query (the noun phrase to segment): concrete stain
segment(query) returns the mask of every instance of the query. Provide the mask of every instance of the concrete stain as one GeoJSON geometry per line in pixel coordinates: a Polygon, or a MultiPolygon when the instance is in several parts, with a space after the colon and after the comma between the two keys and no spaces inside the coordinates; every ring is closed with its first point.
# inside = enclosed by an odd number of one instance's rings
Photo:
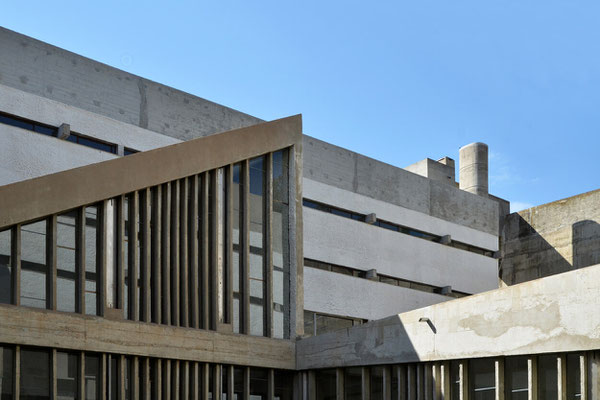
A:
{"type": "Polygon", "coordinates": [[[19,77],[20,82],[23,84],[27,84],[29,79],[27,76],[26,76],[23,75],[19,77]]]}
{"type": "Polygon", "coordinates": [[[543,332],[549,333],[553,329],[560,325],[560,308],[557,302],[552,302],[547,305],[540,304],[529,309],[522,310],[518,313],[499,313],[488,319],[485,315],[477,315],[461,319],[458,324],[461,328],[474,331],[478,335],[484,337],[496,338],[502,336],[511,328],[522,326],[536,328],[543,332]]]}

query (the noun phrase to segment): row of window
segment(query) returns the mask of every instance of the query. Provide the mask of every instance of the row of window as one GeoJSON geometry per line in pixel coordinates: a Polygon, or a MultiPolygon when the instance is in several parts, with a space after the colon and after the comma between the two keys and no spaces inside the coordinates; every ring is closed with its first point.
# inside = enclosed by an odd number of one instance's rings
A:
{"type": "Polygon", "coordinates": [[[319,335],[325,333],[348,328],[368,322],[362,319],[336,316],[330,315],[304,310],[304,336],[309,337],[319,335]]]}
{"type": "Polygon", "coordinates": [[[148,399],[152,398],[193,399],[206,400],[217,397],[212,394],[220,393],[222,398],[267,400],[269,383],[272,378],[275,400],[291,400],[293,396],[293,372],[187,361],[84,352],[65,351],[49,349],[11,346],[0,346],[0,400],[13,400],[18,392],[20,400],[40,400],[49,399],[74,400],[78,399],[97,400],[104,398],[111,399],[148,399]],[[244,383],[247,378],[249,383],[246,389],[244,383]]]}
{"type": "MultiPolygon", "coordinates": [[[[449,292],[445,292],[444,288],[432,285],[425,284],[399,278],[391,277],[384,275],[377,274],[373,279],[379,282],[412,289],[430,293],[443,294],[450,297],[458,298],[468,296],[469,294],[452,290],[449,292]]],[[[319,269],[342,274],[367,279],[365,271],[354,269],[349,267],[336,265],[315,260],[304,259],[304,266],[319,269]]]]}
{"type": "Polygon", "coordinates": [[[139,191],[30,223],[19,225],[0,232],[0,303],[104,316],[106,307],[113,317],[119,315],[130,320],[214,330],[225,325],[224,330],[253,335],[286,338],[290,336],[290,277],[288,159],[287,149],[247,161],[139,191]]]}
{"type": "MultiPolygon", "coordinates": [[[[370,225],[376,226],[429,241],[438,242],[442,240],[442,236],[431,234],[408,227],[382,220],[378,218],[370,225]]],[[[346,210],[330,205],[307,199],[303,199],[303,206],[340,216],[346,218],[366,223],[367,215],[346,210]]],[[[452,247],[482,255],[493,258],[494,252],[464,243],[452,240],[448,245],[452,247]]]]}
{"type": "MultiPolygon", "coordinates": [[[[0,123],[24,129],[49,136],[58,137],[58,128],[56,127],[29,120],[21,117],[0,112],[0,123]]],[[[118,154],[118,148],[117,144],[111,143],[77,133],[70,132],[70,135],[65,139],[68,141],[92,148],[114,154],[118,154]]],[[[124,155],[129,155],[139,152],[136,150],[125,147],[124,150],[124,155]]]]}
{"type": "MultiPolygon", "coordinates": [[[[565,361],[566,386],[565,400],[579,400],[584,390],[581,379],[582,355],[574,353],[563,355],[544,355],[530,358],[526,356],[506,357],[501,364],[495,359],[476,359],[465,361],[453,361],[449,363],[450,370],[448,373],[450,393],[444,393],[444,399],[459,400],[461,385],[468,391],[469,399],[480,400],[494,400],[498,398],[509,400],[527,400],[529,395],[529,365],[533,359],[537,382],[538,399],[557,399],[559,391],[559,372],[556,365],[565,361]],[[496,397],[496,377],[500,377],[499,387],[504,388],[504,397],[496,397]],[[460,367],[469,371],[462,376],[468,376],[468,382],[461,382],[460,367]],[[496,368],[503,368],[503,373],[497,373],[496,368]]],[[[370,400],[383,400],[385,392],[390,391],[392,399],[402,398],[406,399],[433,392],[437,385],[439,391],[443,390],[439,382],[435,382],[434,368],[438,377],[445,373],[438,364],[419,364],[415,365],[360,367],[344,368],[341,377],[335,369],[315,371],[316,400],[336,400],[337,379],[343,379],[343,398],[347,400],[362,400],[364,391],[370,400]],[[384,374],[389,374],[389,380],[384,378],[384,374]],[[388,381],[390,387],[384,387],[388,381]]]]}

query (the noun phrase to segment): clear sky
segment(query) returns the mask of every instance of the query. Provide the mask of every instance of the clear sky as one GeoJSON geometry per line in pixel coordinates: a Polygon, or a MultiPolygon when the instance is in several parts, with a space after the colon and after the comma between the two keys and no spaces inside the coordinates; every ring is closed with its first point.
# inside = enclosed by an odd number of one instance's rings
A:
{"type": "Polygon", "coordinates": [[[268,120],[302,112],[305,133],[403,168],[425,157],[436,159],[447,155],[457,160],[459,147],[474,141],[485,141],[490,147],[490,192],[513,202],[513,211],[600,188],[600,111],[600,2],[583,0],[455,1],[264,1],[166,2],[138,1],[2,1],[0,25],[108,64],[268,120]]]}

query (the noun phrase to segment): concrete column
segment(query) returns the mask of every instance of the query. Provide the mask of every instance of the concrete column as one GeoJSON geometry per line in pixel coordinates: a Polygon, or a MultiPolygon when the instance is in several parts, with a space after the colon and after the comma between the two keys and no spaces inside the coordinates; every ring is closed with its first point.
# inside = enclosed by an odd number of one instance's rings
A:
{"type": "Polygon", "coordinates": [[[363,367],[362,370],[362,400],[370,400],[370,371],[368,367],[363,367]]]}
{"type": "Polygon", "coordinates": [[[588,360],[587,369],[587,396],[588,394],[587,400],[596,400],[600,399],[600,351],[592,351],[594,352],[589,352],[587,356],[588,360]]]}
{"type": "Polygon", "coordinates": [[[460,189],[475,194],[486,197],[488,196],[488,146],[483,143],[477,142],[466,145],[460,148],[459,155],[459,185],[460,189]]]}
{"type": "Polygon", "coordinates": [[[566,354],[562,353],[557,358],[557,369],[558,397],[559,400],[567,400],[567,371],[566,354]]]}
{"type": "Polygon", "coordinates": [[[495,361],[495,400],[505,400],[505,389],[504,384],[505,380],[504,373],[504,358],[500,358],[495,361]]]}
{"type": "Polygon", "coordinates": [[[441,363],[432,364],[432,375],[433,383],[432,392],[432,396],[434,400],[439,400],[442,398],[441,395],[442,389],[441,391],[442,386],[441,367],[441,363]]]}
{"type": "Polygon", "coordinates": [[[394,367],[393,372],[397,378],[398,386],[397,385],[398,390],[397,397],[392,400],[407,400],[407,367],[404,365],[398,365],[400,366],[394,367]]]}
{"type": "Polygon", "coordinates": [[[469,400],[469,380],[468,361],[464,360],[459,363],[459,381],[460,379],[459,394],[460,400],[469,400]]]}
{"type": "Polygon", "coordinates": [[[424,384],[423,386],[424,396],[423,396],[425,400],[433,400],[433,386],[434,388],[433,379],[433,371],[434,365],[428,363],[423,365],[424,373],[423,372],[424,378],[424,384]]]}
{"type": "Polygon", "coordinates": [[[441,365],[441,372],[440,376],[441,380],[441,394],[440,399],[445,400],[449,400],[451,397],[451,392],[450,369],[450,362],[443,362],[441,365]]]}

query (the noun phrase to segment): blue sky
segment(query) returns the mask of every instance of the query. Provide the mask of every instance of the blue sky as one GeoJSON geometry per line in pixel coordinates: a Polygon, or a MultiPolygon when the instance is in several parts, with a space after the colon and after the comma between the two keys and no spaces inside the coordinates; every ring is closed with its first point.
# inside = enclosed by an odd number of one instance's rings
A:
{"type": "Polygon", "coordinates": [[[423,158],[458,157],[458,147],[477,140],[490,145],[490,192],[513,202],[516,209],[544,203],[599,188],[600,111],[600,1],[388,1],[372,2],[302,1],[151,2],[115,1],[92,2],[3,1],[0,25],[128,71],[268,120],[302,112],[305,133],[403,168],[423,158]]]}

